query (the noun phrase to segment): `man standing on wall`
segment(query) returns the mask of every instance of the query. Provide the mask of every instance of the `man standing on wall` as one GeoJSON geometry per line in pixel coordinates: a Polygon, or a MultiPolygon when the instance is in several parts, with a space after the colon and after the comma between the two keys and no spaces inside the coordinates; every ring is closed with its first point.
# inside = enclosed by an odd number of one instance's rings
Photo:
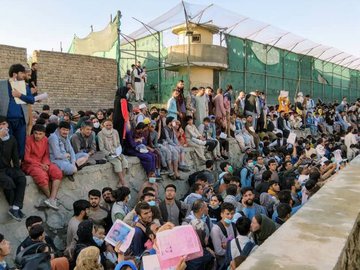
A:
{"type": "Polygon", "coordinates": [[[306,107],[307,113],[309,112],[313,113],[315,108],[315,104],[316,105],[314,101],[309,94],[305,96],[306,103],[306,107]]]}
{"type": "Polygon", "coordinates": [[[184,128],[186,124],[185,118],[186,116],[186,108],[184,92],[184,82],[183,80],[179,80],[177,83],[176,88],[179,93],[179,94],[176,99],[178,115],[179,115],[179,120],[180,120],[183,127],[184,128]]]}
{"type": "Polygon", "coordinates": [[[245,113],[246,116],[251,115],[252,117],[252,125],[255,131],[257,127],[257,121],[259,117],[260,113],[260,104],[258,98],[258,90],[255,91],[253,91],[246,95],[245,100],[245,105],[244,109],[245,113]]]}
{"type": "Polygon", "coordinates": [[[141,67],[141,63],[142,62],[138,61],[134,70],[133,69],[134,82],[136,98],[136,102],[141,101],[143,101],[143,77],[142,79],[143,74],[143,70],[141,67]]]}
{"type": "Polygon", "coordinates": [[[233,89],[232,85],[228,84],[230,85],[227,85],[226,91],[223,96],[224,98],[224,105],[226,112],[226,132],[228,137],[230,137],[230,116],[232,99],[232,95],[233,89]]]}
{"type": "Polygon", "coordinates": [[[144,89],[145,85],[147,82],[147,78],[146,67],[144,66],[142,67],[141,80],[141,84],[140,101],[143,102],[144,102],[144,89]]]}
{"type": "Polygon", "coordinates": [[[35,88],[36,92],[34,94],[36,97],[37,93],[37,77],[38,63],[34,62],[33,64],[32,62],[31,69],[31,79],[29,81],[30,88],[35,88]]]}
{"type": "Polygon", "coordinates": [[[16,138],[18,147],[19,157],[21,159],[23,158],[25,150],[26,130],[27,124],[29,119],[28,114],[29,110],[26,104],[33,104],[35,100],[31,92],[30,87],[25,85],[25,67],[20,64],[13,64],[9,70],[9,80],[0,80],[0,116],[6,117],[9,125],[10,134],[16,138]]]}

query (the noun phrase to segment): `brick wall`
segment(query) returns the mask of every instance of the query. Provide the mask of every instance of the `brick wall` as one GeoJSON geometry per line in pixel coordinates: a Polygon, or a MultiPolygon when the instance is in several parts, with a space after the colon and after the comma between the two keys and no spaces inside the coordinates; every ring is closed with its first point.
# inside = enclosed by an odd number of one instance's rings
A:
{"type": "Polygon", "coordinates": [[[27,63],[27,58],[26,49],[22,48],[4,45],[0,45],[0,79],[8,79],[8,71],[11,65],[16,63],[20,63],[24,65],[27,63]]]}
{"type": "Polygon", "coordinates": [[[112,59],[71,54],[57,52],[43,51],[34,51],[33,56],[33,61],[39,62],[38,79],[38,86],[41,93],[47,92],[49,95],[49,99],[35,105],[35,109],[40,109],[44,103],[50,105],[51,111],[56,108],[61,109],[68,107],[74,111],[83,110],[96,110],[100,108],[108,108],[112,107],[116,89],[117,73],[116,61],[112,59]]]}

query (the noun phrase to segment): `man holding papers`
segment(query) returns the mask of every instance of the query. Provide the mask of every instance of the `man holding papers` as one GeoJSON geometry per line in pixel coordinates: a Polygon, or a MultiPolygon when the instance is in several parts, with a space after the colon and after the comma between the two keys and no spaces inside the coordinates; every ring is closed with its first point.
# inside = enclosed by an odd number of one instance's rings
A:
{"type": "Polygon", "coordinates": [[[23,159],[25,150],[26,130],[27,123],[29,119],[28,114],[28,109],[27,104],[33,104],[35,101],[31,93],[30,87],[25,85],[25,67],[20,64],[13,64],[9,70],[9,80],[0,80],[0,116],[6,117],[9,125],[10,134],[16,138],[18,146],[19,158],[23,159]]]}

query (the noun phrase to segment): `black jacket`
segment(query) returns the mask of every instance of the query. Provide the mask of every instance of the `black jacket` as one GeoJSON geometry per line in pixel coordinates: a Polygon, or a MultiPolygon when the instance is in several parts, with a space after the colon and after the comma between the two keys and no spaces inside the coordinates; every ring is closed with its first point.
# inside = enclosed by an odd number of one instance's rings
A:
{"type": "Polygon", "coordinates": [[[17,146],[17,142],[14,136],[10,135],[10,138],[6,141],[4,141],[0,140],[0,169],[4,169],[13,167],[18,168],[20,168],[19,158],[17,146]],[[11,165],[11,161],[13,165],[12,167],[11,165]]]}

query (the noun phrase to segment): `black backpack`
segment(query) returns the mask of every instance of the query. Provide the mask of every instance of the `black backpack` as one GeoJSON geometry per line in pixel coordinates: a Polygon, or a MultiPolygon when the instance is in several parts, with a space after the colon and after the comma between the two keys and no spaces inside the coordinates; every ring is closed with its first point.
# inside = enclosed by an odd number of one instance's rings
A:
{"type": "Polygon", "coordinates": [[[36,243],[27,247],[24,249],[17,255],[15,259],[15,263],[18,268],[22,270],[51,270],[51,266],[50,261],[51,257],[50,252],[51,248],[48,244],[41,242],[40,243],[36,243]],[[47,248],[45,247],[49,248],[47,252],[43,252],[39,251],[43,248],[47,248]]]}

